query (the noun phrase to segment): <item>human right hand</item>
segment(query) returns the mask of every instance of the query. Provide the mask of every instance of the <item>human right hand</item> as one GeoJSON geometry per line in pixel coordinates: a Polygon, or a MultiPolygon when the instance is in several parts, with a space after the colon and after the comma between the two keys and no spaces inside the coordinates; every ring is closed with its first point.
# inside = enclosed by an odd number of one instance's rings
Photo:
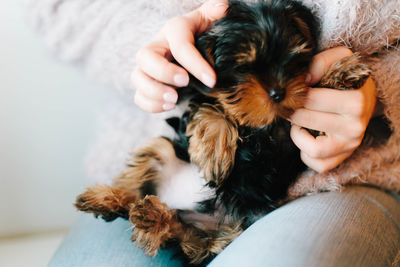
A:
{"type": "Polygon", "coordinates": [[[155,113],[174,109],[178,96],[174,87],[183,87],[188,85],[189,81],[188,71],[207,86],[212,88],[216,82],[216,76],[215,72],[194,46],[195,36],[205,31],[217,20],[223,17],[228,7],[228,0],[209,0],[197,9],[183,16],[173,18],[168,21],[157,35],[153,41],[139,50],[136,56],[136,66],[131,75],[131,80],[136,89],[135,96],[135,103],[141,108],[146,111],[155,113]],[[173,59],[182,66],[179,66],[171,62],[173,59]]]}
{"type": "MultiPolygon", "coordinates": [[[[290,120],[292,122],[291,135],[292,140],[299,148],[301,158],[306,165],[317,172],[326,172],[336,167],[353,153],[361,143],[370,119],[373,115],[376,104],[375,85],[374,81],[369,77],[364,85],[360,88],[356,90],[340,90],[325,88],[310,88],[304,108],[298,109],[291,115],[290,120]],[[326,133],[325,134],[314,138],[306,129],[311,129],[326,133]]],[[[336,47],[324,51],[316,55],[311,63],[309,72],[310,74],[309,85],[314,85],[320,80],[334,62],[352,54],[351,50],[345,47],[336,47]]]]}

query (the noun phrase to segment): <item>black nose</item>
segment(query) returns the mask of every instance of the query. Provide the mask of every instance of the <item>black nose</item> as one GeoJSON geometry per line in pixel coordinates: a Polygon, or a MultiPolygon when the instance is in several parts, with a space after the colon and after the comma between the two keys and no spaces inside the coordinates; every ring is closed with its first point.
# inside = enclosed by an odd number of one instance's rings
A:
{"type": "Polygon", "coordinates": [[[269,95],[272,100],[276,103],[279,103],[284,100],[285,96],[285,89],[281,88],[273,88],[269,91],[269,95]]]}

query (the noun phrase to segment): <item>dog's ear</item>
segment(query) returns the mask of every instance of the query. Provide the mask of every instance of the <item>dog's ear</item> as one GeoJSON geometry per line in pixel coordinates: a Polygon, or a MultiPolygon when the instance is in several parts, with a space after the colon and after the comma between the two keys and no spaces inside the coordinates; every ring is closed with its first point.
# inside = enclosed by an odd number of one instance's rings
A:
{"type": "Polygon", "coordinates": [[[319,39],[319,24],[315,16],[304,6],[297,2],[294,1],[286,7],[287,17],[291,19],[293,23],[297,28],[307,39],[314,53],[316,53],[316,49],[318,48],[317,40],[319,39]]]}

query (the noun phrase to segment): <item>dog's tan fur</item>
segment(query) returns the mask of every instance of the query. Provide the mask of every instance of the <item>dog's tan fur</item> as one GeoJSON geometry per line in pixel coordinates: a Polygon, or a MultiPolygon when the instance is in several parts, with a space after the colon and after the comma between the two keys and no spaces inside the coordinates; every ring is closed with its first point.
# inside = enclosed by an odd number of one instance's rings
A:
{"type": "Polygon", "coordinates": [[[220,107],[209,105],[203,105],[198,107],[192,119],[187,127],[187,134],[190,138],[189,149],[190,160],[198,166],[204,173],[204,178],[209,181],[213,181],[219,184],[230,172],[234,164],[235,153],[239,136],[237,130],[237,123],[233,119],[226,115],[220,107]]]}
{"type": "MultiPolygon", "coordinates": [[[[128,218],[134,227],[132,239],[137,245],[145,250],[148,255],[156,255],[159,248],[165,244],[167,240],[175,239],[179,240],[183,251],[190,259],[192,263],[199,263],[211,256],[219,253],[235,238],[243,231],[238,224],[229,224],[221,225],[196,223],[185,224],[178,217],[176,210],[172,210],[156,196],[150,195],[143,195],[140,189],[147,181],[157,182],[160,178],[159,172],[168,160],[176,156],[171,142],[164,138],[154,138],[145,146],[135,152],[128,166],[114,182],[114,186],[98,185],[88,188],[85,192],[78,196],[75,206],[80,210],[100,216],[107,221],[120,217],[128,218]]],[[[211,110],[204,110],[206,113],[211,110]]]]}
{"type": "MultiPolygon", "coordinates": [[[[118,216],[128,217],[134,227],[134,233],[132,239],[150,255],[156,255],[158,249],[171,239],[178,239],[183,252],[190,258],[192,263],[200,263],[210,256],[217,254],[243,231],[238,223],[215,226],[211,228],[201,223],[185,223],[179,218],[176,210],[171,210],[155,196],[147,196],[140,190],[146,182],[151,181],[157,183],[164,164],[170,159],[175,158],[175,154],[172,142],[164,138],[154,138],[147,144],[135,152],[128,166],[114,182],[113,186],[97,186],[90,188],[78,197],[76,207],[81,210],[93,213],[107,220],[111,220],[118,216]]],[[[273,104],[261,90],[255,81],[250,84],[237,88],[237,95],[243,100],[235,104],[241,105],[241,110],[248,110],[250,115],[246,117],[240,116],[232,104],[228,104],[235,98],[225,99],[226,105],[222,108],[216,106],[206,105],[194,108],[194,115],[187,127],[187,132],[190,137],[189,152],[192,162],[196,163],[204,173],[206,179],[217,184],[221,183],[232,168],[238,139],[237,124],[242,123],[246,125],[246,120],[251,120],[252,125],[265,122],[266,110],[273,104]],[[260,100],[263,106],[262,110],[256,111],[260,100]]],[[[345,58],[333,66],[320,83],[324,86],[336,86],[340,89],[348,89],[352,82],[356,81],[355,87],[359,85],[356,77],[363,78],[370,73],[366,65],[360,64],[360,59],[358,55],[345,58]]],[[[292,81],[288,89],[289,99],[285,105],[292,105],[290,109],[297,109],[304,99],[304,75],[292,81]],[[293,101],[297,98],[301,98],[299,102],[293,101]]],[[[291,197],[305,193],[304,188],[310,188],[310,181],[302,177],[307,186],[302,188],[302,180],[289,193],[291,197]]],[[[312,181],[318,189],[332,189],[332,183],[322,179],[312,181]]],[[[220,99],[227,98],[227,95],[221,94],[220,99]]],[[[274,118],[267,116],[268,123],[274,118]]]]}

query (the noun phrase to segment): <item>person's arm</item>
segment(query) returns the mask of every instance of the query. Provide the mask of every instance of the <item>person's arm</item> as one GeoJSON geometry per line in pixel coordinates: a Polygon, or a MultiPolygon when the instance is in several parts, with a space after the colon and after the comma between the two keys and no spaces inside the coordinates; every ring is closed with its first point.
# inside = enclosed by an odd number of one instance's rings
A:
{"type": "Polygon", "coordinates": [[[77,63],[83,66],[86,72],[95,80],[101,82],[126,94],[133,100],[134,89],[130,81],[130,76],[135,64],[135,56],[140,47],[148,43],[156,33],[169,18],[187,13],[199,6],[201,1],[189,1],[179,0],[175,1],[151,0],[27,0],[25,10],[28,23],[34,27],[42,36],[47,46],[53,51],[55,55],[63,60],[77,63]]]}

